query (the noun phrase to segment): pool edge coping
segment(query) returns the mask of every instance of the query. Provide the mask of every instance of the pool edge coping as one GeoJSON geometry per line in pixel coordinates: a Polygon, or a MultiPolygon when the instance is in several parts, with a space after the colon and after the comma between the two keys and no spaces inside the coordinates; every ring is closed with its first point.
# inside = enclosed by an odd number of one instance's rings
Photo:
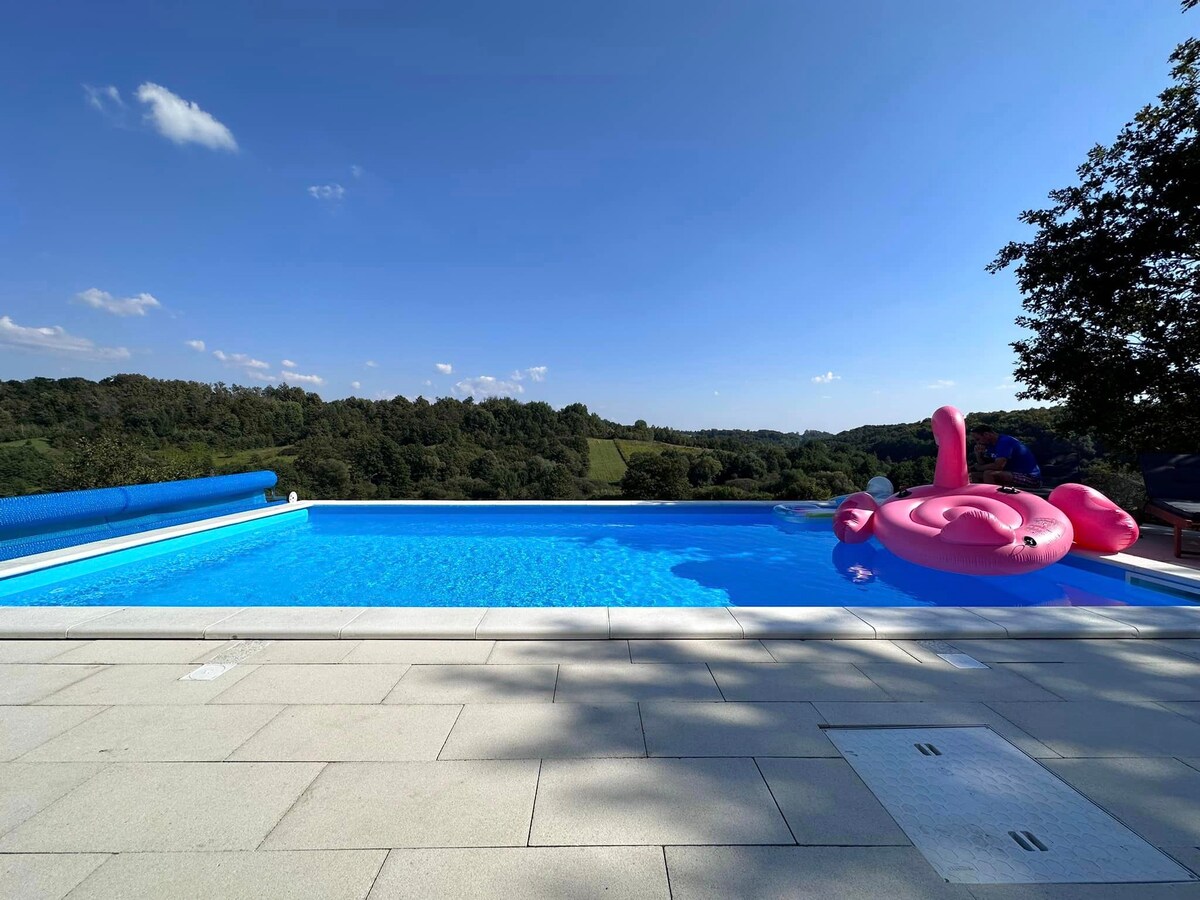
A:
{"type": "MultiPolygon", "coordinates": [[[[1200,638],[1200,603],[1193,605],[1126,607],[1022,607],[1022,621],[1014,621],[1010,607],[826,607],[804,606],[730,607],[163,607],[0,606],[0,639],[90,639],[105,638],[218,639],[468,639],[472,640],[593,639],[913,639],[1050,638],[1200,638]],[[324,623],[312,622],[314,610],[324,610],[324,623]]],[[[0,562],[0,579],[127,549],[315,507],[334,506],[682,506],[713,505],[711,501],[299,501],[71,547],[0,562]]],[[[1124,554],[1103,554],[1074,550],[1070,555],[1137,575],[1196,588],[1200,573],[1172,563],[1124,554]]],[[[720,505],[756,508],[776,505],[776,501],[733,501],[720,505]]]]}

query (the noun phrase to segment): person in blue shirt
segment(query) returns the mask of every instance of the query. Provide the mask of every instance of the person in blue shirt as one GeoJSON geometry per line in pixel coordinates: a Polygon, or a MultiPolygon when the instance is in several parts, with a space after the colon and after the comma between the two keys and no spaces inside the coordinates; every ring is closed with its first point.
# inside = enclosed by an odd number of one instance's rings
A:
{"type": "Polygon", "coordinates": [[[1042,483],[1040,468],[1033,454],[1025,444],[1012,436],[998,433],[990,426],[981,424],[970,428],[968,434],[974,443],[975,461],[971,474],[972,480],[977,482],[1028,488],[1040,487],[1042,483]]]}

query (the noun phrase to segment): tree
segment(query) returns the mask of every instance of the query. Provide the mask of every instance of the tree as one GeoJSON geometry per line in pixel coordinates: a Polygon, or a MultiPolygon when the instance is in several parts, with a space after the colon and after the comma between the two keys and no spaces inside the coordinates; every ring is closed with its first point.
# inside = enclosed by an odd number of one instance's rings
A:
{"type": "MultiPolygon", "coordinates": [[[[1079,184],[1050,192],[1050,207],[1022,212],[1020,219],[1038,230],[1030,240],[1010,242],[987,268],[992,274],[1014,265],[1024,312],[1016,321],[1033,335],[1012,344],[1018,355],[1017,378],[1026,386],[1020,397],[1065,402],[1064,427],[1081,431],[1094,430],[1109,446],[1130,453],[1149,448],[1184,449],[1200,445],[1200,233],[1200,41],[1191,38],[1172,53],[1172,84],[1122,129],[1111,146],[1096,145],[1078,170],[1079,184]]],[[[1185,0],[1185,10],[1200,0],[1185,0]]]]}
{"type": "Polygon", "coordinates": [[[690,495],[690,485],[688,480],[689,462],[687,455],[679,451],[668,450],[660,453],[649,452],[632,454],[629,459],[627,469],[620,483],[623,496],[632,499],[656,499],[660,500],[685,499],[690,495]]]}

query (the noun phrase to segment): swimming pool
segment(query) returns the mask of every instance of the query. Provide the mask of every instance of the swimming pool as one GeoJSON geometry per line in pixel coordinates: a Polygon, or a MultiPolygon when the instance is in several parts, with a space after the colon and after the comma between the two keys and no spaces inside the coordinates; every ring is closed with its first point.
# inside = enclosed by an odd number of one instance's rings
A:
{"type": "Polygon", "coordinates": [[[520,505],[318,504],[255,520],[121,550],[0,580],[0,604],[34,606],[507,606],[511,607],[652,606],[1029,606],[1178,605],[1180,597],[1127,584],[1122,570],[1073,558],[1033,574],[1004,577],[955,576],[906,563],[875,544],[839,544],[826,519],[797,525],[781,521],[766,505],[520,505]]]}

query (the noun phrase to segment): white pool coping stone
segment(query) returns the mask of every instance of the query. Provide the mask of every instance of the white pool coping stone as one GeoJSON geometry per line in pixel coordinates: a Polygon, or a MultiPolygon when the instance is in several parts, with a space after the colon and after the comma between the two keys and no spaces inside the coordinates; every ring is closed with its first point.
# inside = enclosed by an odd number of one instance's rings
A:
{"type": "MultiPolygon", "coordinates": [[[[1200,605],[1149,607],[827,607],[811,606],[717,607],[308,607],[285,606],[141,607],[0,606],[0,639],[96,639],[103,638],[212,639],[469,639],[492,640],[565,639],[763,639],[1174,638],[1200,638],[1200,605]]],[[[0,562],[0,579],[146,544],[318,506],[481,506],[711,506],[702,501],[509,501],[499,505],[469,501],[302,501],[116,538],[0,562]]],[[[1200,584],[1200,572],[1169,560],[1122,554],[1105,555],[1076,551],[1074,555],[1195,592],[1200,584]]],[[[776,505],[773,500],[721,504],[759,508],[776,505]]]]}

